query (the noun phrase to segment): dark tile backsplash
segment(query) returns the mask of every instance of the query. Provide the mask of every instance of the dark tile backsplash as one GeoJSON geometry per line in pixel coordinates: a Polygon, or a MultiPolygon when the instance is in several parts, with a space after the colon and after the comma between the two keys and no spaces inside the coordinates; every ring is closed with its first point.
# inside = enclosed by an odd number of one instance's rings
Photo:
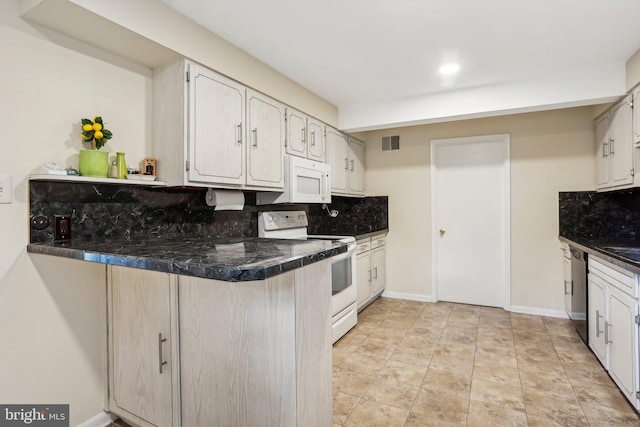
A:
{"type": "Polygon", "coordinates": [[[205,203],[206,188],[171,188],[131,185],[81,183],[57,181],[30,181],[30,216],[43,215],[48,217],[50,224],[46,229],[39,231],[30,227],[30,239],[32,243],[53,241],[54,215],[72,215],[72,238],[125,238],[137,236],[197,236],[217,238],[224,237],[255,237],[257,233],[257,212],[269,210],[306,210],[309,215],[309,234],[334,234],[339,231],[343,234],[361,234],[388,228],[388,197],[347,198],[334,196],[330,208],[341,211],[337,218],[331,218],[319,205],[281,205],[255,206],[255,193],[245,192],[245,208],[241,211],[216,211],[205,203]]]}
{"type": "Polygon", "coordinates": [[[622,190],[611,192],[559,192],[559,234],[564,237],[571,238],[619,239],[627,239],[631,240],[640,239],[640,190],[622,190]]]}

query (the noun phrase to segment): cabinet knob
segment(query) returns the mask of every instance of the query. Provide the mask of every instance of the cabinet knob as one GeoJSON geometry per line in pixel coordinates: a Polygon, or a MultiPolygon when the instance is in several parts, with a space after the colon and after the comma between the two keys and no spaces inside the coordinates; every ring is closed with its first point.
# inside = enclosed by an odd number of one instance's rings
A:
{"type": "Polygon", "coordinates": [[[443,236],[444,235],[446,231],[444,229],[440,229],[439,232],[440,236],[443,236]]]}

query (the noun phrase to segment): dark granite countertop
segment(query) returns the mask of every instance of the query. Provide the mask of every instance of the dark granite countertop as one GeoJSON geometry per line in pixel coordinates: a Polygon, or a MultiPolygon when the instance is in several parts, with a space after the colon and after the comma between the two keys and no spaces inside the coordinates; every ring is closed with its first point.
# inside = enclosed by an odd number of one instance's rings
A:
{"type": "Polygon", "coordinates": [[[611,251],[604,249],[609,247],[632,248],[640,248],[640,240],[624,238],[609,238],[609,239],[585,237],[569,237],[559,236],[560,240],[572,246],[610,262],[635,274],[640,274],[640,262],[624,257],[611,251]]]}
{"type": "Polygon", "coordinates": [[[250,238],[214,238],[198,237],[194,238],[176,237],[170,238],[110,239],[98,239],[94,240],[74,239],[69,241],[52,243],[32,243],[27,246],[28,252],[102,263],[233,282],[263,280],[334,256],[347,251],[347,244],[324,240],[293,240],[250,238]]]}

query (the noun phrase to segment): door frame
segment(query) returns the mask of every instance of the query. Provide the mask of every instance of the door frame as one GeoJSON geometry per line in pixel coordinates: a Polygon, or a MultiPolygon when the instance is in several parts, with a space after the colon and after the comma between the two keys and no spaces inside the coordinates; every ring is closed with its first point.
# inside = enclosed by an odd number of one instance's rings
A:
{"type": "Polygon", "coordinates": [[[510,134],[505,134],[488,135],[430,140],[431,198],[430,210],[431,216],[431,273],[432,277],[431,284],[431,298],[433,303],[439,301],[438,264],[437,241],[436,237],[438,232],[436,213],[437,163],[437,147],[449,145],[467,145],[491,142],[502,142],[504,157],[503,170],[505,187],[504,192],[504,242],[504,262],[503,281],[504,285],[502,306],[505,310],[510,311],[511,291],[510,269],[511,265],[510,248],[511,227],[510,182],[510,134]]]}

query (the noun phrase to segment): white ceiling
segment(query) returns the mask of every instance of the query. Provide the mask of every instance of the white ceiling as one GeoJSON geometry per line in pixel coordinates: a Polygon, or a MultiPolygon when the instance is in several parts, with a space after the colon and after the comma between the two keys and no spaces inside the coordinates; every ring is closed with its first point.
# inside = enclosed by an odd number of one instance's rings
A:
{"type": "Polygon", "coordinates": [[[520,111],[535,110],[608,101],[624,92],[624,63],[640,46],[640,0],[319,0],[162,0],[175,9],[339,107],[341,128],[360,130],[520,111]],[[437,73],[441,64],[448,61],[459,61],[460,73],[447,82],[437,73]]]}

